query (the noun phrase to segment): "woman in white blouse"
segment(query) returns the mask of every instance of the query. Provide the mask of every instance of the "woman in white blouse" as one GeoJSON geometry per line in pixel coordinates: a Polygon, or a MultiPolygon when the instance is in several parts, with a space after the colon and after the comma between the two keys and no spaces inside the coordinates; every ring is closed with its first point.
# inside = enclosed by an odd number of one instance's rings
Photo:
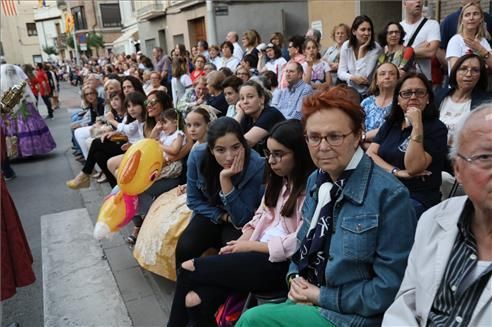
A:
{"type": "Polygon", "coordinates": [[[448,71],[450,73],[458,58],[469,53],[473,53],[478,55],[483,58],[485,62],[489,67],[492,66],[492,58],[490,55],[491,48],[486,38],[488,33],[484,24],[484,13],[479,3],[471,2],[463,6],[458,21],[458,33],[451,38],[446,49],[446,59],[448,62],[448,71]]]}
{"type": "Polygon", "coordinates": [[[372,75],[377,63],[378,56],[382,51],[381,47],[375,42],[373,24],[371,20],[368,16],[357,16],[354,21],[351,28],[351,34],[349,40],[344,43],[340,51],[340,60],[338,70],[338,78],[346,83],[357,91],[362,96],[366,95],[370,84],[372,75]]]}

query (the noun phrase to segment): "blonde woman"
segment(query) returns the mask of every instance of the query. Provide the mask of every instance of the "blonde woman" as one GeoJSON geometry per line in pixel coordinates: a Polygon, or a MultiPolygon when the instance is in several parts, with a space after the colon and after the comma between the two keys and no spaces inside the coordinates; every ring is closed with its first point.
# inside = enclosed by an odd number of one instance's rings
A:
{"type": "Polygon", "coordinates": [[[252,67],[256,67],[258,63],[258,56],[259,50],[256,48],[261,41],[259,34],[256,30],[252,29],[245,32],[242,38],[242,44],[244,49],[245,49],[243,57],[243,59],[245,55],[250,54],[254,56],[255,57],[255,61],[252,65],[252,67]]]}
{"type": "Polygon", "coordinates": [[[488,35],[484,21],[484,13],[479,3],[471,2],[463,6],[463,7],[458,20],[458,33],[450,39],[446,51],[446,59],[448,62],[448,69],[449,73],[458,59],[460,57],[468,53],[473,53],[478,55],[483,58],[485,62],[488,66],[492,66],[492,58],[490,55],[491,48],[486,38],[488,35]]]}

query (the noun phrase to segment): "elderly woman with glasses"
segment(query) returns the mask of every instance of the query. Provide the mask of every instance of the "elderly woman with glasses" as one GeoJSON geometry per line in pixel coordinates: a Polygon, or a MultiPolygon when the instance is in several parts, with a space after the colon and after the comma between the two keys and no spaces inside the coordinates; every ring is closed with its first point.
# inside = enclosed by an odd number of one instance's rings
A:
{"type": "MultiPolygon", "coordinates": [[[[492,95],[487,90],[488,83],[487,70],[484,60],[479,56],[475,54],[466,54],[458,59],[455,63],[451,71],[449,82],[450,88],[446,88],[437,93],[434,101],[440,112],[440,120],[445,124],[448,129],[448,147],[451,147],[453,142],[452,136],[458,123],[463,116],[483,103],[491,100],[492,95]]],[[[443,181],[441,187],[441,192],[447,197],[455,181],[450,159],[448,160],[445,170],[442,174],[443,181]]]]}
{"type": "Polygon", "coordinates": [[[466,113],[483,103],[490,100],[491,94],[487,92],[488,81],[487,76],[487,71],[484,60],[479,56],[475,54],[466,54],[458,59],[455,63],[450,75],[449,83],[450,87],[442,90],[437,93],[434,101],[440,112],[440,120],[445,123],[448,129],[448,144],[451,145],[451,136],[459,119],[466,113]]]}
{"type": "Polygon", "coordinates": [[[359,104],[353,101],[355,92],[343,86],[339,86],[326,91],[313,94],[305,100],[303,110],[304,131],[311,158],[318,169],[309,176],[306,191],[306,198],[301,211],[303,222],[297,235],[299,247],[292,258],[287,277],[290,288],[287,301],[280,304],[264,304],[245,312],[236,326],[351,326],[380,325],[384,312],[391,304],[403,278],[407,258],[413,242],[416,220],[410,205],[408,189],[375,164],[364,152],[360,146],[362,140],[364,113],[359,104]]]}
{"type": "Polygon", "coordinates": [[[401,76],[413,68],[415,61],[415,54],[413,48],[403,46],[405,34],[403,27],[398,22],[389,22],[378,36],[379,44],[383,47],[384,51],[378,58],[378,64],[380,65],[387,62],[393,63],[398,69],[401,76]]]}
{"type": "Polygon", "coordinates": [[[447,128],[439,119],[439,112],[433,101],[432,88],[424,74],[409,73],[399,81],[395,90],[392,110],[385,123],[381,126],[377,135],[367,151],[368,155],[382,168],[396,177],[409,189],[412,203],[418,218],[426,210],[440,202],[441,171],[444,169],[447,155],[447,128]]]}

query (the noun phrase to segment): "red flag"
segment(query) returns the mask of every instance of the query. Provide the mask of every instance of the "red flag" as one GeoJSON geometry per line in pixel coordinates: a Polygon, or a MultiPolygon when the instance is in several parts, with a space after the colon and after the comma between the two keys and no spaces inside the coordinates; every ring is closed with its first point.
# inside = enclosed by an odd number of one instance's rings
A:
{"type": "Polygon", "coordinates": [[[17,16],[17,12],[15,2],[15,0],[0,0],[2,5],[3,12],[5,16],[17,16]]]}

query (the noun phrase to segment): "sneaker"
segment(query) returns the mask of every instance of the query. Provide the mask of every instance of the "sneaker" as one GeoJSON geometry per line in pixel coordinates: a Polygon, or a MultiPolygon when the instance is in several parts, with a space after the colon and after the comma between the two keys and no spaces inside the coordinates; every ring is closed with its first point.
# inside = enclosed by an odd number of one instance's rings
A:
{"type": "Polygon", "coordinates": [[[48,115],[44,118],[47,120],[49,119],[52,120],[54,119],[54,116],[52,115],[48,115]]]}
{"type": "Polygon", "coordinates": [[[4,175],[4,179],[5,181],[9,181],[14,179],[16,178],[16,174],[14,173],[13,175],[9,176],[8,177],[4,175]]]}

